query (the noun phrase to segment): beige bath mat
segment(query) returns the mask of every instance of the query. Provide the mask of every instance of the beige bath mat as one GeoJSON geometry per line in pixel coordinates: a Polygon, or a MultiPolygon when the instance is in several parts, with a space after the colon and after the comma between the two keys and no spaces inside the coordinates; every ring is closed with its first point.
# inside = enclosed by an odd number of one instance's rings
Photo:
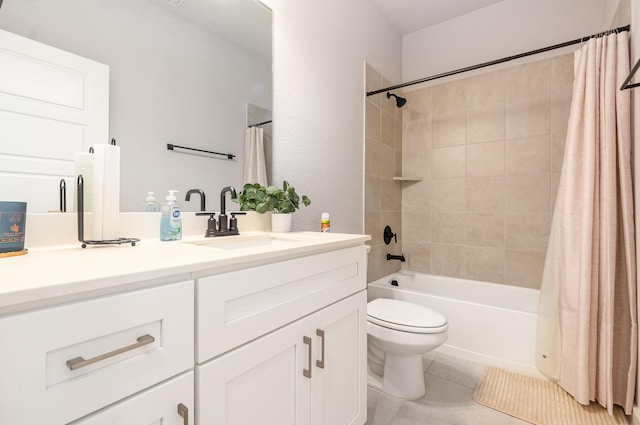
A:
{"type": "Polygon", "coordinates": [[[586,406],[579,404],[557,384],[546,380],[518,374],[494,367],[486,367],[482,377],[473,397],[476,402],[537,425],[629,425],[622,409],[616,406],[613,417],[609,415],[606,410],[596,403],[586,406]]]}

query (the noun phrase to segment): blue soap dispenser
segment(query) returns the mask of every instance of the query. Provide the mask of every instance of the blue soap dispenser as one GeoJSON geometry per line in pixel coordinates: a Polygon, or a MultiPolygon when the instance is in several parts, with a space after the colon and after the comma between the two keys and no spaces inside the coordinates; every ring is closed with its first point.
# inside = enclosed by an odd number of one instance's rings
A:
{"type": "Polygon", "coordinates": [[[165,241],[169,241],[180,240],[182,236],[182,232],[181,209],[180,205],[176,200],[176,196],[177,190],[169,190],[169,195],[166,196],[166,203],[163,204],[161,210],[162,211],[160,228],[160,240],[165,241]]]}

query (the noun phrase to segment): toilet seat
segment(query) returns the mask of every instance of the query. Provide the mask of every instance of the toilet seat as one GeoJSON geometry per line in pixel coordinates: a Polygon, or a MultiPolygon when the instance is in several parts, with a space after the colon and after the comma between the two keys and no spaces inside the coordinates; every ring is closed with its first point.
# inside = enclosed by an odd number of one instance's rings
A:
{"type": "Polygon", "coordinates": [[[368,303],[367,308],[367,317],[368,321],[377,325],[391,329],[407,332],[425,334],[429,334],[445,332],[448,327],[446,319],[443,315],[423,306],[399,300],[392,299],[378,298],[368,303]]]}

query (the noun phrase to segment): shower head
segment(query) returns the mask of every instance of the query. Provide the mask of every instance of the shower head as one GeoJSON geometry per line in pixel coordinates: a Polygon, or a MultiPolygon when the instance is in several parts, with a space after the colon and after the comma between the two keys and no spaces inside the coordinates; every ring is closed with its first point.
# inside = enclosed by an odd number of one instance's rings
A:
{"type": "Polygon", "coordinates": [[[387,98],[390,98],[392,96],[396,98],[396,106],[399,108],[403,107],[406,103],[408,101],[404,98],[398,96],[389,92],[387,92],[387,98]]]}

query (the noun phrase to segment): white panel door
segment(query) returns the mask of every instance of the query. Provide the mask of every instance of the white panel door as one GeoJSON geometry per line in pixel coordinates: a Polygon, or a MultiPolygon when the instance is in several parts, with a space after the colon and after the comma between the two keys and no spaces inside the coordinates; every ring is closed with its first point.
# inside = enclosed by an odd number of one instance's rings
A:
{"type": "Polygon", "coordinates": [[[90,146],[97,143],[108,143],[109,113],[109,67],[102,64],[5,31],[0,30],[0,200],[27,200],[29,211],[44,211],[58,209],[59,203],[58,190],[61,178],[66,179],[68,199],[73,199],[73,164],[75,152],[87,152],[90,146]]]}
{"type": "Polygon", "coordinates": [[[366,291],[361,291],[310,316],[311,331],[313,335],[314,364],[313,375],[311,382],[311,425],[363,425],[366,419],[366,291]]]}
{"type": "Polygon", "coordinates": [[[308,334],[309,324],[308,319],[302,319],[211,361],[202,365],[196,366],[196,424],[204,425],[309,425],[309,378],[303,376],[303,369],[309,368],[309,351],[311,347],[303,342],[303,338],[308,334]]]}

